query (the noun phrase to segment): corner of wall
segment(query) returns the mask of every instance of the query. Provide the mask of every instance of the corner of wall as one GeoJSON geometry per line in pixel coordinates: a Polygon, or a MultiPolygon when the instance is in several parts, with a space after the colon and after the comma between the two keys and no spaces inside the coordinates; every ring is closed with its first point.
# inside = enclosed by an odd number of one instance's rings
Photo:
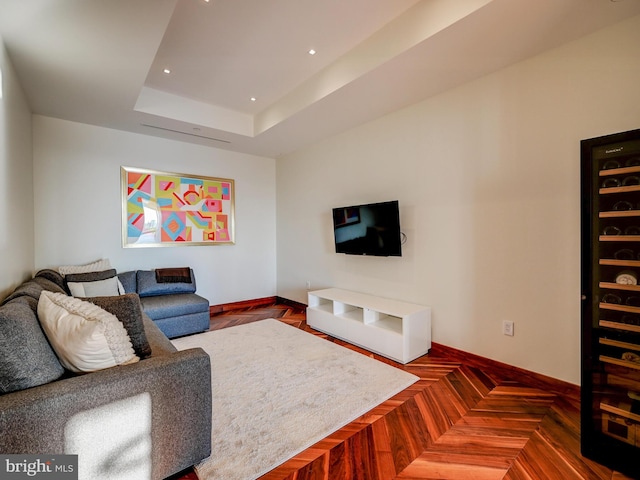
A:
{"type": "Polygon", "coordinates": [[[11,289],[33,273],[34,265],[34,218],[33,185],[32,122],[30,109],[26,98],[1,37],[0,38],[0,258],[4,259],[0,272],[0,298],[4,297],[11,289]]]}

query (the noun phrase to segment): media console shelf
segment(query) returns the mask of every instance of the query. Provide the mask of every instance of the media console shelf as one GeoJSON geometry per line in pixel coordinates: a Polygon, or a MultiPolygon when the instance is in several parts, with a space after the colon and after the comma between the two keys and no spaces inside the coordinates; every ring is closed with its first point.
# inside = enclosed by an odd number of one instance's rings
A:
{"type": "Polygon", "coordinates": [[[401,363],[405,364],[427,353],[431,347],[431,311],[430,307],[393,300],[369,295],[335,288],[308,292],[307,323],[310,327],[346,341],[401,363]]]}

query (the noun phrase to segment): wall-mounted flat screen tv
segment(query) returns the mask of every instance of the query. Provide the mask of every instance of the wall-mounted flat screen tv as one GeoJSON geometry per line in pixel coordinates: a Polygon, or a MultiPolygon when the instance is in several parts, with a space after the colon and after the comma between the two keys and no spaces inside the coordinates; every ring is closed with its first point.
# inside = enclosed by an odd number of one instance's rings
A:
{"type": "Polygon", "coordinates": [[[386,256],[401,256],[401,235],[398,200],[378,203],[333,208],[333,216],[335,247],[337,253],[357,255],[386,256]]]}

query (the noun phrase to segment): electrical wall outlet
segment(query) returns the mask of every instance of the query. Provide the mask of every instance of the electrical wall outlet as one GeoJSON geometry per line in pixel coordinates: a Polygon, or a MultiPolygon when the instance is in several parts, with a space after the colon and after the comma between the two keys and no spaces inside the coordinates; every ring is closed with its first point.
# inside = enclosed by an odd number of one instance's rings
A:
{"type": "Polygon", "coordinates": [[[509,336],[514,336],[514,322],[505,320],[504,322],[503,320],[503,334],[509,336]]]}
{"type": "Polygon", "coordinates": [[[312,281],[308,280],[306,282],[306,289],[309,290],[311,289],[311,282],[312,281]]]}

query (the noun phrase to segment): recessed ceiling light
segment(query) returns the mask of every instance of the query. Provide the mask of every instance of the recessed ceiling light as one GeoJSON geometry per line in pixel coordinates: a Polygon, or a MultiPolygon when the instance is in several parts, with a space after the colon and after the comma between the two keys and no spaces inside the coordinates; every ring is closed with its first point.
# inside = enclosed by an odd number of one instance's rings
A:
{"type": "Polygon", "coordinates": [[[170,74],[171,72],[172,71],[168,68],[164,68],[163,71],[164,74],[170,74]]]}
{"type": "Polygon", "coordinates": [[[316,50],[312,49],[311,48],[308,52],[309,55],[315,55],[317,53],[316,50]]]}
{"type": "Polygon", "coordinates": [[[253,102],[255,102],[257,100],[256,97],[252,97],[249,99],[253,102]]]}

